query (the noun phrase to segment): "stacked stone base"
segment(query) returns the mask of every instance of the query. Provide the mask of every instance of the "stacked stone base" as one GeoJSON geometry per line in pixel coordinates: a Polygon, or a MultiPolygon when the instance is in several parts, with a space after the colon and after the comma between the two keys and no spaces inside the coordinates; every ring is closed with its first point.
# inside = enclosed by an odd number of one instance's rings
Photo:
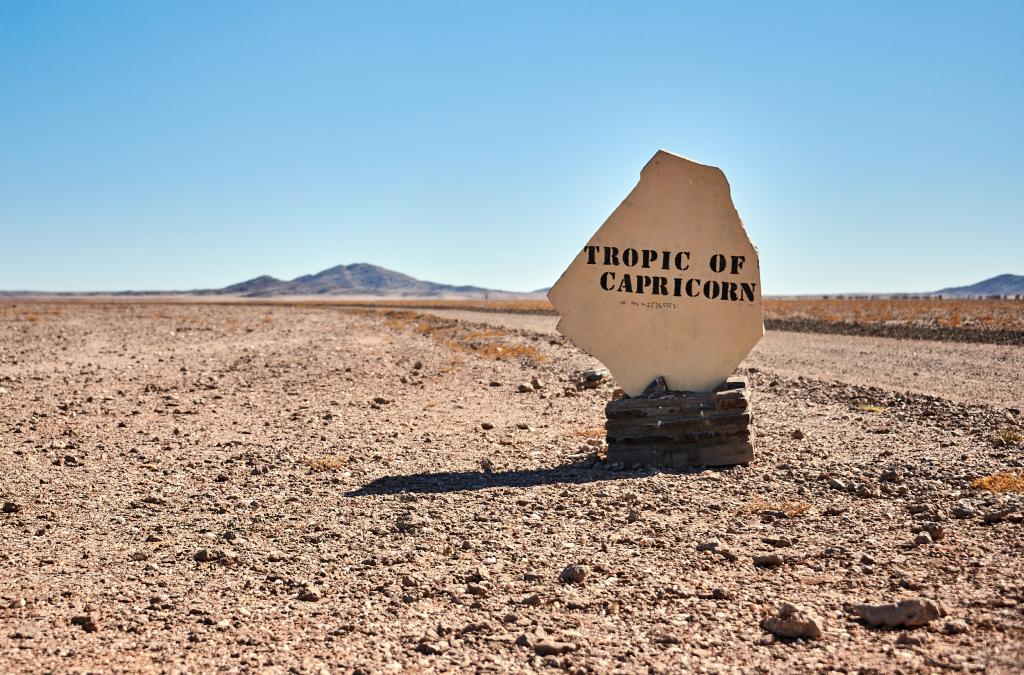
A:
{"type": "Polygon", "coordinates": [[[676,392],[666,390],[662,379],[658,378],[641,397],[626,397],[611,401],[606,406],[606,425],[609,463],[671,467],[718,466],[744,464],[753,460],[750,396],[745,377],[733,376],[714,391],[706,393],[676,392]]]}

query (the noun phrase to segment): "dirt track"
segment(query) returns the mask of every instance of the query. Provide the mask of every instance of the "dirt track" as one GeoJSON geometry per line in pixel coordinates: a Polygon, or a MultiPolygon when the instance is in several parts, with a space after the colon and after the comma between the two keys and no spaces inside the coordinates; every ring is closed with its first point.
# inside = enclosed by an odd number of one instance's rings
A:
{"type": "MultiPolygon", "coordinates": [[[[1024,408],[1024,392],[1013,384],[1024,372],[1024,346],[947,342],[769,330],[743,365],[794,377],[802,376],[936,396],[955,401],[985,403],[1002,407],[1024,408]]],[[[519,328],[555,334],[556,316],[437,310],[432,314],[512,328],[519,328]]]]}
{"type": "MultiPolygon", "coordinates": [[[[751,359],[757,421],[757,458],[748,467],[687,472],[630,471],[603,464],[594,450],[611,386],[577,392],[571,373],[595,364],[588,356],[541,334],[474,327],[433,328],[429,319],[327,309],[192,305],[25,305],[0,307],[0,533],[0,671],[241,669],[308,672],[453,669],[511,671],[557,668],[578,672],[712,670],[1016,671],[1024,654],[1024,566],[1020,495],[998,495],[970,488],[972,478],[1022,466],[1020,449],[994,446],[992,436],[1014,426],[998,393],[1008,374],[983,375],[1007,348],[945,352],[928,342],[923,352],[931,369],[953,365],[991,405],[963,405],[948,371],[921,375],[942,399],[896,393],[915,376],[875,339],[769,335],[751,359]],[[948,615],[911,631],[868,627],[852,615],[851,604],[907,598],[936,600],[948,615]],[[824,634],[816,640],[780,641],[760,626],[786,600],[819,614],[824,634]],[[564,567],[584,565],[583,579],[560,580],[564,567]],[[868,354],[853,354],[836,339],[855,340],[868,354]],[[932,543],[913,543],[923,530],[936,535],[932,543]],[[516,393],[535,376],[542,388],[516,393]],[[755,566],[754,556],[773,556],[770,566],[755,566]]],[[[1004,364],[1019,375],[1020,353],[1010,351],[1004,364]]]]}

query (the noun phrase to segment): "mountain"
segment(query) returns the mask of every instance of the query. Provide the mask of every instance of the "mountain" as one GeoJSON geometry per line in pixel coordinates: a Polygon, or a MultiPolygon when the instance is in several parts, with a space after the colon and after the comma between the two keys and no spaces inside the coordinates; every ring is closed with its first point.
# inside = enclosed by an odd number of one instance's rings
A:
{"type": "Polygon", "coordinates": [[[306,275],[287,281],[264,275],[213,291],[218,294],[232,294],[250,297],[261,297],[287,295],[358,295],[413,296],[474,295],[488,294],[511,295],[504,292],[473,286],[455,286],[419,280],[404,274],[366,263],[356,263],[348,265],[339,265],[314,274],[306,275]]]}
{"type": "Polygon", "coordinates": [[[1024,276],[1009,274],[1002,274],[968,286],[946,288],[935,292],[931,295],[941,295],[945,297],[972,297],[998,295],[1015,295],[1024,296],[1024,276]]]}

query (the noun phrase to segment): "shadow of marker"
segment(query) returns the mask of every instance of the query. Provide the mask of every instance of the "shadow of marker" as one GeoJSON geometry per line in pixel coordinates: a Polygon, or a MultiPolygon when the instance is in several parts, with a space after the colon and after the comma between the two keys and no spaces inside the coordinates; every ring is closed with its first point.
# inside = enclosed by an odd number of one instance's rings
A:
{"type": "MultiPolygon", "coordinates": [[[[599,466],[591,468],[581,464],[569,464],[556,467],[537,469],[499,472],[490,474],[478,471],[420,473],[401,476],[386,476],[376,479],[364,486],[346,493],[348,497],[372,495],[386,495],[403,493],[443,493],[478,490],[499,487],[525,488],[561,484],[583,484],[596,482],[634,479],[661,473],[660,469],[648,467],[629,470],[611,471],[599,466]]],[[[671,471],[671,473],[694,473],[693,470],[671,471]]]]}

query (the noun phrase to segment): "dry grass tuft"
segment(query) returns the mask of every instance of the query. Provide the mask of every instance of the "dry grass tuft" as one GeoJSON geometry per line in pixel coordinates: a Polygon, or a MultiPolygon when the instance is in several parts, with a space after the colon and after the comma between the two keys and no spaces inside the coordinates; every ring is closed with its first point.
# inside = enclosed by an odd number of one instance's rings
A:
{"type": "Polygon", "coordinates": [[[336,456],[325,455],[308,460],[308,466],[315,471],[337,471],[346,467],[347,463],[347,459],[341,456],[336,456]]]}
{"type": "Polygon", "coordinates": [[[385,323],[391,330],[398,331],[410,329],[418,334],[431,338],[453,351],[473,354],[481,357],[493,359],[518,359],[537,363],[545,361],[543,353],[533,346],[516,341],[510,332],[497,327],[481,329],[468,327],[456,320],[403,310],[391,310],[383,312],[385,323]]]}
{"type": "Polygon", "coordinates": [[[1024,493],[1024,475],[1016,473],[1002,472],[975,479],[971,483],[971,487],[976,489],[999,493],[1007,492],[1024,493]]]}
{"type": "Polygon", "coordinates": [[[588,438],[604,438],[607,434],[605,427],[590,427],[588,428],[582,428],[572,432],[573,435],[588,438]]]}
{"type": "Polygon", "coordinates": [[[993,441],[996,445],[1005,446],[1011,446],[1024,445],[1024,433],[1017,429],[1008,426],[999,430],[993,437],[993,441]]]}
{"type": "Polygon", "coordinates": [[[757,498],[747,505],[744,509],[746,513],[754,513],[758,514],[773,513],[781,514],[788,518],[794,518],[809,510],[811,506],[809,503],[801,502],[779,501],[771,501],[757,498]]]}

